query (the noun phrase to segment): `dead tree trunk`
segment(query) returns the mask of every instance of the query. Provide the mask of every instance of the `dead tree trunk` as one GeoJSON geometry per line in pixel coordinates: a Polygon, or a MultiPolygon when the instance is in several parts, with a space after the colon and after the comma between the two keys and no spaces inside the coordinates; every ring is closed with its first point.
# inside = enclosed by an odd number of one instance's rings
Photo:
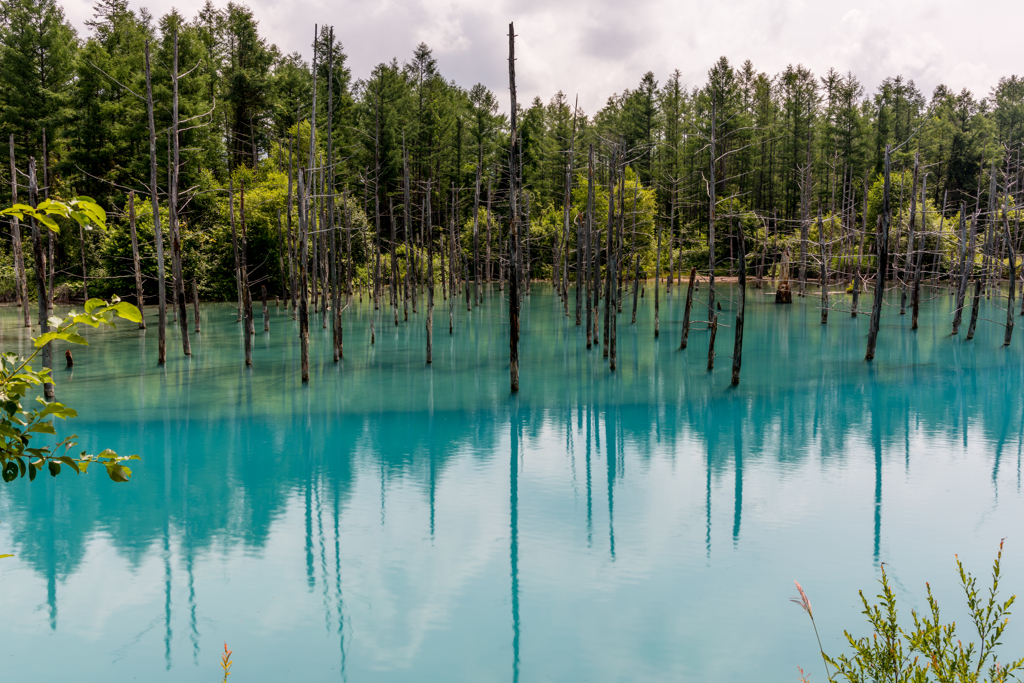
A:
{"type": "Polygon", "coordinates": [[[1014,243],[1009,231],[1008,210],[1008,197],[1004,194],[1003,222],[1004,232],[1007,247],[1010,273],[1007,309],[1007,319],[1004,338],[1004,345],[1008,346],[1011,342],[1014,324],[1014,312],[1013,314],[1016,283],[1016,253],[1014,243]]]}
{"type": "Polygon", "coordinates": [[[252,336],[254,332],[254,328],[251,294],[248,281],[247,254],[247,230],[244,203],[244,184],[240,188],[240,269],[242,289],[242,295],[245,360],[246,366],[252,366],[252,336]]]}
{"type": "MultiPolygon", "coordinates": [[[[185,297],[183,276],[180,229],[178,213],[178,192],[180,161],[179,126],[178,47],[178,35],[175,29],[173,36],[172,103],[172,128],[171,132],[173,149],[171,181],[169,196],[169,222],[172,244],[172,252],[173,286],[178,307],[177,314],[179,321],[184,355],[190,356],[191,352],[187,319],[187,302],[185,297]]],[[[85,280],[85,263],[83,259],[83,287],[85,280]]]]}
{"type": "Polygon", "coordinates": [[[867,349],[865,360],[870,361],[874,359],[884,294],[886,275],[888,264],[888,247],[890,220],[890,163],[891,149],[890,145],[886,145],[884,160],[884,174],[883,197],[880,226],[877,242],[878,263],[873,304],[869,329],[867,349]]]}
{"type": "Polygon", "coordinates": [[[739,383],[742,360],[742,348],[744,327],[746,274],[745,259],[745,239],[741,222],[739,226],[738,245],[739,266],[738,277],[738,307],[735,322],[735,335],[732,371],[731,385],[736,387],[739,383]]]}
{"type": "Polygon", "coordinates": [[[299,321],[301,378],[303,383],[308,383],[309,377],[308,293],[307,256],[308,252],[307,221],[309,208],[306,201],[305,176],[305,170],[300,168],[298,175],[298,206],[300,253],[299,264],[299,321]]]}
{"type": "Polygon", "coordinates": [[[662,233],[662,227],[659,221],[657,232],[656,262],[655,275],[654,315],[654,337],[658,339],[660,332],[660,288],[662,233]]]}
{"type": "Polygon", "coordinates": [[[137,306],[139,310],[141,319],[139,325],[139,329],[146,329],[144,306],[144,298],[140,260],[136,225],[135,202],[135,194],[133,190],[129,194],[129,221],[133,260],[133,265],[136,285],[137,299],[137,306]]]}
{"type": "MultiPolygon", "coordinates": [[[[710,147],[710,180],[708,184],[709,190],[709,227],[708,232],[709,254],[709,283],[708,306],[708,319],[709,323],[716,317],[714,312],[715,294],[715,237],[717,180],[716,175],[716,128],[717,98],[713,96],[710,147]]],[[[711,335],[712,346],[709,355],[709,365],[713,365],[713,349],[714,333],[711,335]]]]}
{"type": "MultiPolygon", "coordinates": [[[[27,285],[27,272],[25,264],[22,243],[20,224],[17,218],[12,217],[11,224],[12,247],[14,260],[16,291],[21,304],[25,328],[31,328],[29,308],[29,301],[27,285]]],[[[12,196],[12,205],[18,203],[17,190],[17,173],[14,152],[14,136],[12,133],[9,138],[10,148],[10,165],[12,196]]]]}
{"type": "MultiPolygon", "coordinates": [[[[912,292],[912,330],[918,329],[922,276],[923,278],[923,260],[926,247],[927,221],[927,206],[926,202],[927,192],[927,173],[922,179],[921,202],[921,214],[922,234],[915,259],[914,274],[914,282],[912,292]]],[[[940,226],[939,234],[940,236],[939,243],[941,246],[941,237],[942,231],[940,226]]],[[[943,206],[943,214],[946,207],[943,206]]]]}
{"type": "Polygon", "coordinates": [[[194,329],[196,333],[201,333],[201,323],[198,289],[197,279],[194,277],[192,280],[192,290],[194,314],[194,329]]]}
{"type": "Polygon", "coordinates": [[[603,356],[608,357],[610,352],[609,345],[609,331],[611,318],[614,314],[613,304],[614,300],[613,292],[614,286],[612,279],[612,269],[615,217],[615,194],[617,167],[617,149],[613,148],[612,156],[608,171],[608,198],[607,229],[605,253],[605,288],[604,297],[605,301],[603,335],[602,340],[603,356]]]}
{"type": "Polygon", "coordinates": [[[709,326],[710,331],[708,353],[707,370],[712,371],[714,367],[715,353],[715,340],[717,335],[718,321],[718,317],[717,312],[713,312],[709,326]]]}
{"type": "MultiPolygon", "coordinates": [[[[30,221],[38,303],[38,314],[40,330],[40,334],[46,334],[49,330],[46,280],[48,271],[46,256],[38,223],[33,217],[30,221]]],[[[29,201],[34,208],[38,205],[35,163],[35,158],[29,158],[29,201]]],[[[41,356],[42,367],[52,370],[52,349],[53,343],[49,342],[43,346],[41,356]]],[[[53,401],[55,397],[54,386],[51,382],[44,382],[44,400],[53,401]]]]}
{"type": "Polygon", "coordinates": [[[145,54],[148,116],[149,131],[150,173],[150,190],[154,227],[154,235],[157,264],[158,286],[158,309],[159,313],[158,322],[159,337],[158,352],[158,364],[164,364],[166,360],[166,290],[163,236],[161,227],[159,207],[157,177],[156,134],[152,88],[149,42],[145,43],[145,54]]]}
{"type": "MultiPolygon", "coordinates": [[[[818,214],[819,249],[822,262],[821,267],[820,279],[821,287],[821,324],[827,324],[829,308],[828,275],[828,263],[827,244],[824,235],[823,225],[820,208],[819,207],[818,214]]],[[[831,222],[835,218],[830,218],[831,222]]]]}
{"type": "Polygon", "coordinates": [[[952,335],[957,336],[962,319],[962,315],[968,284],[968,278],[973,268],[975,233],[975,219],[972,217],[971,231],[968,248],[968,240],[965,214],[966,210],[965,204],[961,201],[960,214],[960,248],[961,253],[960,264],[960,281],[958,289],[952,329],[952,335]]]}
{"type": "Polygon", "coordinates": [[[631,324],[635,324],[638,304],[640,272],[640,256],[638,252],[635,256],[635,263],[633,283],[633,306],[632,311],[631,324]]]}
{"type": "Polygon", "coordinates": [[[478,306],[482,300],[479,282],[480,277],[479,260],[479,213],[482,167],[482,145],[481,147],[477,164],[474,195],[473,232],[473,266],[472,270],[473,282],[473,299],[478,306]]]}
{"type": "Polygon", "coordinates": [[[241,265],[241,259],[239,251],[239,245],[235,222],[234,205],[233,178],[229,178],[229,222],[231,230],[233,254],[234,258],[237,299],[237,309],[236,322],[242,322],[244,313],[243,292],[241,265]]]}
{"type": "MultiPolygon", "coordinates": [[[[563,272],[560,279],[557,267],[553,272],[553,278],[557,281],[561,280],[561,284],[564,313],[568,318],[568,276],[567,272],[569,264],[568,257],[570,222],[571,192],[573,183],[574,149],[578,108],[578,96],[574,108],[572,133],[570,139],[569,157],[567,163],[565,195],[563,205],[563,233],[561,243],[561,247],[554,256],[560,265],[564,262],[563,272]]],[[[576,325],[580,324],[578,311],[576,325]]]]}
{"type": "Polygon", "coordinates": [[[269,309],[267,301],[267,293],[265,285],[261,285],[261,295],[263,311],[264,328],[264,332],[269,332],[269,309]]]}
{"type": "MultiPolygon", "coordinates": [[[[53,316],[54,301],[55,259],[55,243],[53,231],[47,230],[47,237],[48,286],[47,291],[48,298],[47,305],[49,315],[53,316]]],[[[44,199],[49,199],[48,153],[47,138],[45,126],[42,130],[43,174],[43,191],[44,199]]],[[[141,314],[143,310],[140,304],[139,309],[141,314]]],[[[144,329],[144,316],[142,324],[144,329]]]]}
{"type": "Polygon", "coordinates": [[[519,132],[517,125],[514,38],[514,24],[509,22],[509,70],[511,103],[510,116],[510,220],[510,240],[511,252],[510,265],[512,269],[510,275],[509,312],[510,334],[510,378],[511,390],[514,394],[519,391],[519,355],[520,311],[519,280],[521,275],[518,271],[518,234],[519,220],[517,204],[517,193],[516,172],[518,167],[517,158],[517,136],[519,132]]]}
{"type": "Polygon", "coordinates": [[[692,267],[690,274],[684,310],[684,315],[682,325],[680,350],[684,350],[687,348],[691,314],[696,276],[696,267],[692,267]]]}
{"type": "Polygon", "coordinates": [[[975,288],[968,331],[966,337],[967,341],[973,339],[975,332],[979,311],[982,286],[982,278],[975,278],[975,288]]]}
{"type": "Polygon", "coordinates": [[[427,293],[426,346],[426,364],[432,364],[433,327],[434,292],[433,249],[430,202],[431,190],[431,181],[428,179],[423,212],[423,222],[425,230],[427,245],[427,279],[428,289],[427,293]]]}

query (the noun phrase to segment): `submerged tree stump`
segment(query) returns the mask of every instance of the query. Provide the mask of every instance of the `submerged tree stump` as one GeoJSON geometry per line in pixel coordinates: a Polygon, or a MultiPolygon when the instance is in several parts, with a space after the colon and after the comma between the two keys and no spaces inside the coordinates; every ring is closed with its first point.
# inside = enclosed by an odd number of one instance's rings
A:
{"type": "Polygon", "coordinates": [[[780,304],[792,304],[792,294],[790,282],[789,259],[788,249],[783,252],[780,270],[780,280],[776,290],[775,299],[775,303],[780,304]]]}

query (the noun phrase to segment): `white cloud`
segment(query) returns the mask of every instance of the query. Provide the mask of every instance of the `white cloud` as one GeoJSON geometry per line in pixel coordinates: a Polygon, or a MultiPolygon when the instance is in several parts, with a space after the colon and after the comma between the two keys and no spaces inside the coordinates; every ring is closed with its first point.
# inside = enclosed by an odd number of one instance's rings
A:
{"type": "MultiPolygon", "coordinates": [[[[993,36],[993,28],[1018,24],[1024,17],[1022,6],[1009,0],[986,1],[966,13],[961,6],[947,2],[865,0],[855,8],[832,3],[797,0],[729,0],[715,4],[686,0],[636,0],[626,3],[609,0],[566,0],[562,2],[493,0],[382,0],[378,2],[306,0],[249,0],[264,34],[286,52],[299,51],[308,57],[314,22],[332,24],[344,45],[356,78],[366,76],[375,64],[395,58],[406,62],[419,42],[426,42],[433,50],[443,74],[466,87],[481,81],[496,92],[507,109],[507,22],[515,20],[517,36],[517,77],[521,100],[529,102],[536,94],[547,100],[560,88],[570,97],[579,92],[581,106],[592,115],[610,95],[636,85],[645,71],[653,71],[660,82],[677,67],[688,85],[702,84],[712,63],[723,54],[737,65],[749,58],[759,70],[775,75],[790,63],[802,63],[820,75],[830,67],[857,74],[870,93],[884,77],[900,74],[915,80],[927,96],[939,82],[983,96],[1002,77],[1022,68],[1014,41],[993,36]]],[[[176,5],[184,14],[195,14],[203,0],[151,0],[149,7],[158,16],[176,5]]],[[[84,0],[69,0],[64,4],[68,17],[82,30],[92,10],[84,0]]]]}

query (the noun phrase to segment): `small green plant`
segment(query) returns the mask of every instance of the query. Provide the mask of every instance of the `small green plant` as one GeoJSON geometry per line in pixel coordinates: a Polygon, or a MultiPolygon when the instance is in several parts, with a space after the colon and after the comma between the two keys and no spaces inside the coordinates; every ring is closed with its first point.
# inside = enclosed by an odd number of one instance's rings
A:
{"type": "MultiPolygon", "coordinates": [[[[870,604],[861,590],[860,595],[865,615],[873,630],[871,637],[856,638],[847,631],[843,632],[854,654],[831,657],[821,651],[829,681],[844,680],[854,683],[878,682],[907,683],[1000,683],[1018,679],[1017,674],[1024,666],[1024,657],[1004,664],[998,661],[996,652],[1008,622],[1015,595],[1004,601],[998,599],[1003,543],[1001,542],[992,569],[991,585],[987,589],[979,588],[975,577],[965,570],[958,556],[956,563],[961,586],[964,591],[972,625],[979,641],[965,644],[957,635],[955,622],[945,623],[941,620],[939,606],[927,584],[928,612],[922,615],[912,610],[913,629],[908,632],[898,623],[896,598],[890,586],[884,564],[880,581],[882,590],[876,604],[870,604]],[[835,675],[827,672],[829,663],[835,670],[835,675]]],[[[809,602],[801,589],[802,600],[793,599],[808,612],[814,624],[809,602]]]]}

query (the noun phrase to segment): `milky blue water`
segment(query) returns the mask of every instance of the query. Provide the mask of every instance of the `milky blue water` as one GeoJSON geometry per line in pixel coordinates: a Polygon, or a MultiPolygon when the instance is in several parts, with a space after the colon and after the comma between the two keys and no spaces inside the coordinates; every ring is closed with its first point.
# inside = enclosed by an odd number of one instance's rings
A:
{"type": "MultiPolygon", "coordinates": [[[[79,409],[81,417],[60,427],[94,451],[106,447],[143,456],[129,484],[115,484],[97,472],[0,485],[0,550],[17,556],[0,562],[0,670],[5,681],[220,681],[219,656],[225,641],[234,652],[233,681],[796,681],[798,666],[825,680],[811,625],[791,598],[795,578],[808,590],[826,651],[843,652],[843,628],[865,635],[856,591],[873,591],[884,561],[904,607],[921,607],[927,580],[952,618],[962,616],[952,556],[982,574],[1005,536],[1005,589],[1024,591],[1024,501],[1020,486],[1024,331],[1003,348],[1004,299],[985,300],[975,340],[949,336],[952,300],[946,289],[927,288],[918,332],[898,312],[898,293],[889,294],[875,362],[863,362],[868,320],[851,318],[843,295],[824,327],[815,296],[776,307],[771,291],[749,288],[742,383],[730,389],[735,287],[724,286],[716,368],[706,371],[708,334],[695,324],[687,351],[678,351],[683,293],[662,294],[661,337],[653,338],[653,292],[648,288],[632,326],[629,295],[619,325],[618,368],[613,374],[544,285],[537,284],[524,304],[521,393],[509,395],[506,304],[496,289],[470,313],[459,299],[452,336],[439,290],[432,368],[425,365],[423,310],[394,326],[390,309],[377,313],[376,345],[369,345],[370,305],[356,301],[345,313],[345,360],[332,363],[328,330],[312,319],[312,381],[299,382],[297,324],[272,302],[269,334],[264,333],[258,307],[253,368],[244,368],[241,329],[229,304],[205,305],[191,360],[182,357],[177,330],[168,333],[168,364],[157,367],[155,317],[146,333],[125,322],[113,332],[88,332],[92,346],[74,349],[76,367],[56,369],[58,398],[79,409]]],[[[15,308],[0,310],[3,349],[27,348],[15,308]]],[[[1011,621],[1007,652],[1019,655],[1024,629],[1011,621]]]]}

